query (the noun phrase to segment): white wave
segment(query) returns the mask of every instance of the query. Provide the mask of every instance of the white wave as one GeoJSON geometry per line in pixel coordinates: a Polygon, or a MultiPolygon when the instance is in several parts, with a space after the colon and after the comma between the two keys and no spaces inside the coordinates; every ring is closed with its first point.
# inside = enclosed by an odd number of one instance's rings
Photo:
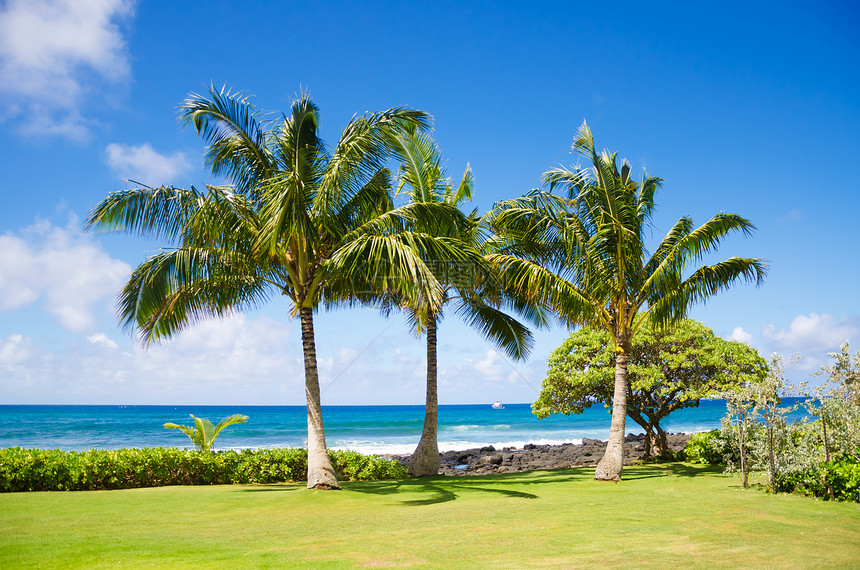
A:
{"type": "Polygon", "coordinates": [[[441,452],[450,451],[462,451],[464,450],[491,446],[498,450],[505,448],[511,448],[522,449],[526,444],[543,445],[561,445],[566,443],[581,444],[583,439],[562,439],[534,438],[526,440],[515,440],[490,442],[464,441],[443,441],[439,442],[439,448],[441,452]]]}
{"type": "Polygon", "coordinates": [[[393,443],[371,442],[343,442],[340,444],[328,447],[329,449],[338,450],[349,450],[358,452],[367,455],[408,455],[412,454],[417,446],[418,442],[417,440],[413,443],[393,443]]]}
{"type": "Polygon", "coordinates": [[[452,431],[459,432],[471,431],[479,429],[486,429],[485,426],[477,425],[456,425],[450,427],[444,428],[447,432],[448,430],[452,431]]]}
{"type": "Polygon", "coordinates": [[[457,432],[478,431],[505,431],[511,429],[511,425],[507,424],[476,425],[476,424],[464,424],[441,428],[440,427],[440,432],[451,431],[457,432]]]}

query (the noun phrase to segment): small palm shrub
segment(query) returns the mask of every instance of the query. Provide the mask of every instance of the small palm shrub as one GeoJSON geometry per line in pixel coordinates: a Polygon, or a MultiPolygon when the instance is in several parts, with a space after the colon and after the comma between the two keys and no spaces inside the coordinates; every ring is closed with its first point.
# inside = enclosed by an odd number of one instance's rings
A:
{"type": "Polygon", "coordinates": [[[203,418],[198,418],[192,414],[190,415],[194,420],[195,426],[186,426],[168,422],[162,425],[167,429],[178,429],[187,435],[194,445],[201,451],[209,451],[214,441],[222,430],[229,426],[234,424],[247,422],[248,416],[239,414],[235,414],[225,418],[220,421],[216,427],[210,420],[203,418]]]}

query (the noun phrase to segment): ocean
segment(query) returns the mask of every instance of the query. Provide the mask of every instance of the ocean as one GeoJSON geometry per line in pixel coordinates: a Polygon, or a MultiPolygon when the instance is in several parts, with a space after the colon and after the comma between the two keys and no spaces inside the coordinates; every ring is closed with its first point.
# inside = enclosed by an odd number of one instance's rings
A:
{"type": "MultiPolygon", "coordinates": [[[[190,413],[216,423],[226,416],[239,413],[249,416],[248,422],[227,427],[218,437],[213,448],[219,450],[251,448],[306,447],[306,408],[302,406],[122,406],[52,405],[1,405],[0,410],[0,448],[17,447],[74,451],[150,447],[192,447],[188,437],[180,431],[162,428],[163,423],[193,424],[190,413]]],[[[439,451],[458,450],[487,446],[520,448],[527,443],[542,444],[580,443],[583,437],[607,440],[611,415],[601,406],[594,406],[581,415],[556,415],[540,420],[531,413],[530,404],[508,404],[501,410],[487,405],[439,405],[439,451]]],[[[404,454],[413,452],[422,431],[424,406],[323,406],[323,412],[328,448],[348,449],[370,454],[404,454]]],[[[718,428],[726,408],[723,400],[703,400],[698,407],[675,411],[661,423],[666,431],[692,433],[718,428]]],[[[628,418],[627,433],[642,433],[641,428],[628,418]]]]}

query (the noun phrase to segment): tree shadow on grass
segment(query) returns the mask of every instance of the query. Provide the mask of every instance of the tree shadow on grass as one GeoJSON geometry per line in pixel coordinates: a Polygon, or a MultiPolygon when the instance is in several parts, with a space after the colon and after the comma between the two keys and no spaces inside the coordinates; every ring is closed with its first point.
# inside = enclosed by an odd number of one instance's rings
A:
{"type": "Polygon", "coordinates": [[[691,464],[679,463],[671,463],[669,467],[673,475],[688,477],[695,477],[704,475],[719,474],[724,473],[724,466],[718,465],[691,464]]]}
{"type": "Polygon", "coordinates": [[[456,500],[463,491],[472,492],[490,493],[512,498],[525,499],[538,499],[538,495],[513,489],[486,486],[493,483],[504,484],[529,485],[560,482],[571,479],[570,475],[553,472],[523,472],[469,477],[446,477],[442,476],[379,482],[353,482],[344,487],[349,491],[379,495],[389,495],[413,493],[431,495],[426,498],[403,500],[402,505],[415,506],[428,505],[456,500]]]}
{"type": "MultiPolygon", "coordinates": [[[[400,502],[408,506],[419,506],[454,501],[463,492],[493,493],[511,498],[526,499],[537,499],[540,495],[503,487],[509,485],[519,487],[533,487],[529,490],[538,490],[541,485],[593,481],[594,465],[574,468],[492,474],[488,475],[440,476],[389,481],[366,481],[346,483],[344,487],[346,491],[384,496],[395,495],[418,494],[426,497],[419,499],[406,499],[400,502]]],[[[675,463],[663,463],[659,464],[630,466],[624,469],[621,482],[669,476],[693,477],[721,472],[721,468],[717,466],[675,463]]]]}
{"type": "Polygon", "coordinates": [[[262,485],[247,486],[238,490],[241,492],[247,493],[270,492],[276,492],[295,491],[300,489],[303,487],[293,484],[283,485],[260,484],[262,485]]]}
{"type": "Polygon", "coordinates": [[[625,467],[622,476],[622,480],[633,480],[657,477],[671,476],[688,477],[695,477],[705,475],[721,473],[723,468],[720,466],[696,464],[673,463],[662,463],[638,465],[625,467]]]}

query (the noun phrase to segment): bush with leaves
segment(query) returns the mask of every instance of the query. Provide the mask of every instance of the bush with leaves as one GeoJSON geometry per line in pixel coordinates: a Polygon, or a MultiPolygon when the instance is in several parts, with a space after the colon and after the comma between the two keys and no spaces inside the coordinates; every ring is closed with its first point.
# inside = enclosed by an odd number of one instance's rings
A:
{"type": "MultiPolygon", "coordinates": [[[[92,450],[81,452],[12,448],[0,449],[0,492],[98,490],[180,485],[237,484],[262,484],[304,480],[307,475],[307,450],[290,448],[211,452],[170,448],[156,448],[105,450],[92,450]]],[[[407,477],[405,468],[397,462],[349,451],[330,451],[332,462],[343,477],[352,480],[394,479],[407,477]]]]}
{"type": "Polygon", "coordinates": [[[747,487],[747,475],[750,470],[766,472],[768,489],[781,492],[795,492],[845,500],[855,500],[860,474],[860,386],[860,353],[852,356],[846,342],[839,353],[830,353],[835,363],[823,366],[816,375],[823,375],[826,379],[823,385],[810,389],[805,382],[795,389],[786,384],[781,356],[773,355],[768,375],[764,382],[748,385],[725,396],[727,400],[727,416],[722,420],[721,439],[726,442],[723,452],[728,471],[740,469],[747,487]],[[806,397],[804,401],[792,407],[782,407],[780,395],[792,391],[806,397]],[[801,405],[810,415],[802,421],[789,423],[786,418],[801,405]]]}
{"type": "Polygon", "coordinates": [[[708,432],[696,433],[690,434],[687,444],[684,450],[684,459],[689,462],[703,464],[709,464],[716,465],[725,463],[725,450],[727,443],[724,438],[723,431],[716,429],[708,432]]]}
{"type": "MultiPolygon", "coordinates": [[[[666,329],[642,326],[634,336],[628,358],[627,413],[646,433],[645,455],[667,455],[669,451],[665,433],[660,424],[672,411],[698,406],[701,399],[718,395],[744,383],[756,382],[766,374],[767,364],[754,349],[742,343],[719,338],[709,328],[694,320],[683,320],[666,329]]],[[[548,372],[539,398],[532,406],[534,414],[542,418],[554,413],[579,414],[595,403],[603,403],[607,409],[613,408],[615,361],[614,344],[608,332],[585,327],[574,332],[550,355],[548,372]]]]}

